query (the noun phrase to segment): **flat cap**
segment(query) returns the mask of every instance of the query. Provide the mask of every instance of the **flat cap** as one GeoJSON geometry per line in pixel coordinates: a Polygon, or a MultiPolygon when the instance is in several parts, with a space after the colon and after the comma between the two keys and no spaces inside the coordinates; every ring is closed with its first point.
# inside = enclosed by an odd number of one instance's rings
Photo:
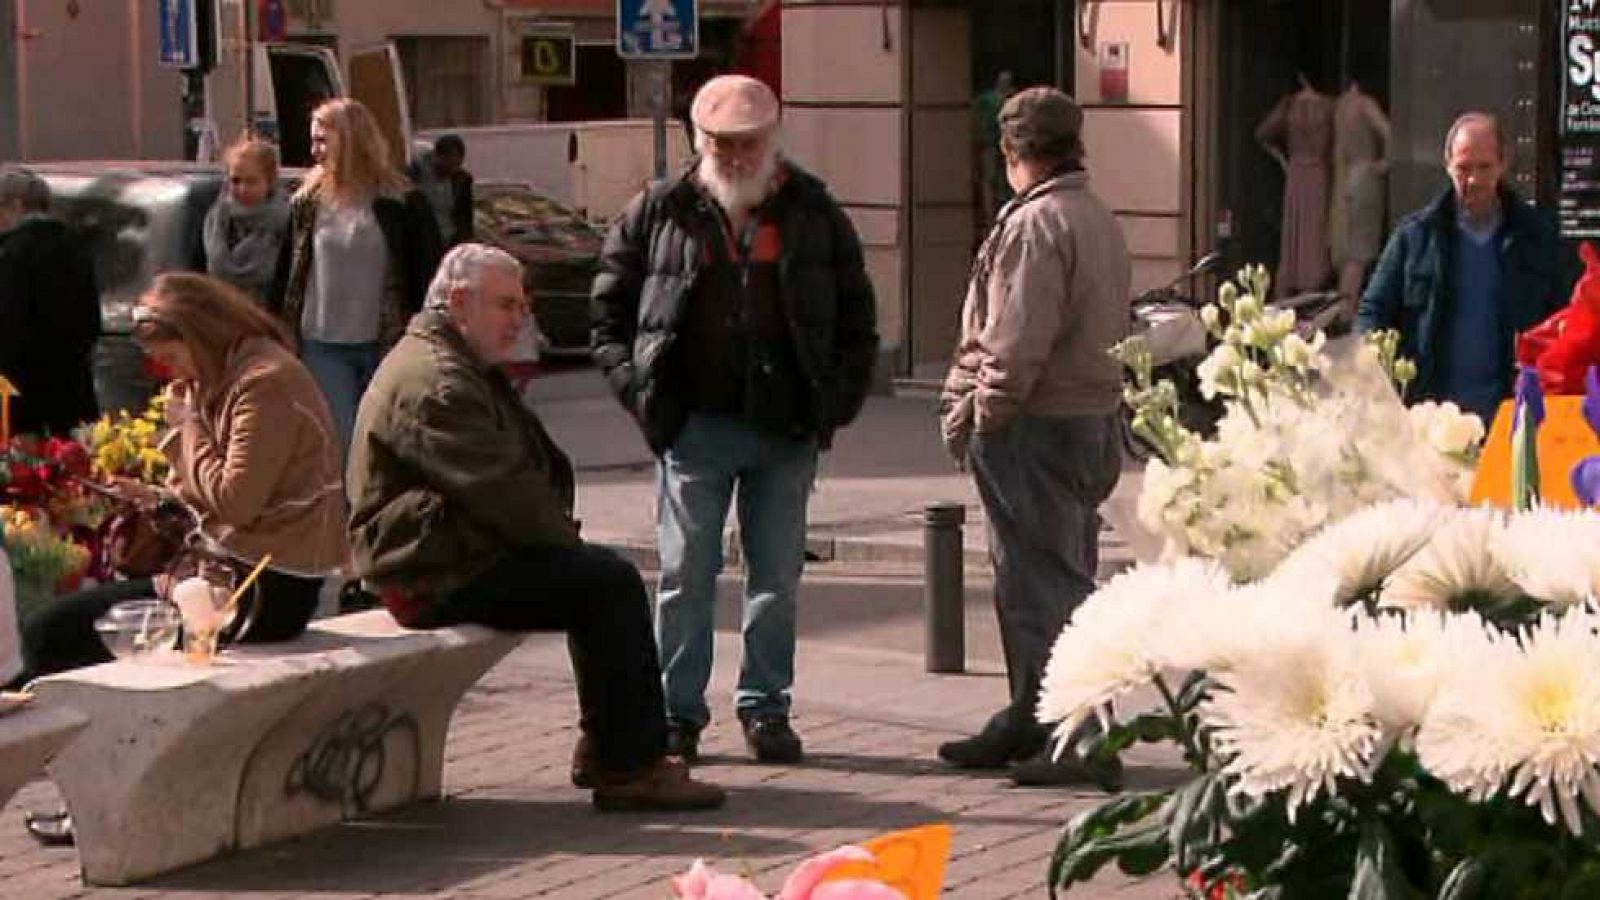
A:
{"type": "Polygon", "coordinates": [[[779,102],[769,87],[759,80],[741,75],[721,75],[710,80],[698,91],[691,106],[690,117],[696,128],[713,135],[731,135],[752,134],[771,129],[779,120],[779,102]]]}
{"type": "Polygon", "coordinates": [[[1002,135],[1013,144],[1037,147],[1081,146],[1081,135],[1084,116],[1082,110],[1070,96],[1054,87],[1040,86],[1022,90],[1011,96],[1000,109],[999,120],[1002,135]]]}

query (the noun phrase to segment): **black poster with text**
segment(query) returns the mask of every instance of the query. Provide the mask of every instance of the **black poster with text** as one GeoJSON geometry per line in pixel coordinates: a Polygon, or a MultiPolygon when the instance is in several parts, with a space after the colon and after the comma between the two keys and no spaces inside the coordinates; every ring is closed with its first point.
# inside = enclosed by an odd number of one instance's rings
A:
{"type": "Polygon", "coordinates": [[[1600,0],[1568,0],[1562,28],[1562,64],[1564,69],[1560,129],[1561,179],[1559,214],[1562,236],[1572,238],[1600,238],[1600,0]]]}

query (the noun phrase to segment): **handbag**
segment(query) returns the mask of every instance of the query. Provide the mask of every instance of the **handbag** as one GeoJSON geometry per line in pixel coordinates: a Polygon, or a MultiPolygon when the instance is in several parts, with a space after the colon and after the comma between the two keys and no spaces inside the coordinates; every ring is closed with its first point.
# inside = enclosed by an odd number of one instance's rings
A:
{"type": "Polygon", "coordinates": [[[106,558],[113,570],[127,578],[144,578],[168,570],[184,545],[187,534],[193,530],[195,523],[189,511],[178,500],[166,498],[152,504],[127,503],[112,516],[107,527],[105,539],[106,558]]]}

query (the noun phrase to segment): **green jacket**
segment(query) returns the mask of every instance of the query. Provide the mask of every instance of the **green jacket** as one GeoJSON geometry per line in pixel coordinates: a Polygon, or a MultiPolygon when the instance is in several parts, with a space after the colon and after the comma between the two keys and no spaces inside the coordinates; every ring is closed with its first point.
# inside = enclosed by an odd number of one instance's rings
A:
{"type": "Polygon", "coordinates": [[[348,463],[347,486],[351,506],[350,535],[357,574],[379,589],[419,598],[439,597],[465,585],[512,548],[541,545],[576,546],[581,542],[573,519],[574,483],[573,467],[498,369],[480,363],[443,312],[425,311],[412,318],[403,337],[382,361],[360,405],[348,463]]]}

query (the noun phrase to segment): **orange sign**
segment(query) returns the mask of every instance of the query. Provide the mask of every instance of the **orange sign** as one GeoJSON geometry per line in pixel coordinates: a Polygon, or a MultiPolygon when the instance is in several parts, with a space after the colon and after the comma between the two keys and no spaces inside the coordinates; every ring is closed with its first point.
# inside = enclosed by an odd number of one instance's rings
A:
{"type": "MultiPolygon", "coordinates": [[[[1546,416],[1538,431],[1537,444],[1541,500],[1545,506],[1573,509],[1581,506],[1571,485],[1571,471],[1578,462],[1590,456],[1600,454],[1600,443],[1583,417],[1581,406],[1584,398],[1580,395],[1545,396],[1544,403],[1546,416]]],[[[1472,505],[1489,504],[1509,509],[1511,505],[1511,437],[1514,403],[1508,400],[1501,404],[1484,445],[1470,496],[1472,505]]]]}
{"type": "Polygon", "coordinates": [[[951,840],[951,827],[946,823],[886,834],[866,841],[861,844],[877,858],[874,863],[848,862],[833,868],[822,881],[829,882],[844,880],[876,880],[903,893],[908,900],[938,900],[944,881],[944,869],[949,856],[951,840]]]}

